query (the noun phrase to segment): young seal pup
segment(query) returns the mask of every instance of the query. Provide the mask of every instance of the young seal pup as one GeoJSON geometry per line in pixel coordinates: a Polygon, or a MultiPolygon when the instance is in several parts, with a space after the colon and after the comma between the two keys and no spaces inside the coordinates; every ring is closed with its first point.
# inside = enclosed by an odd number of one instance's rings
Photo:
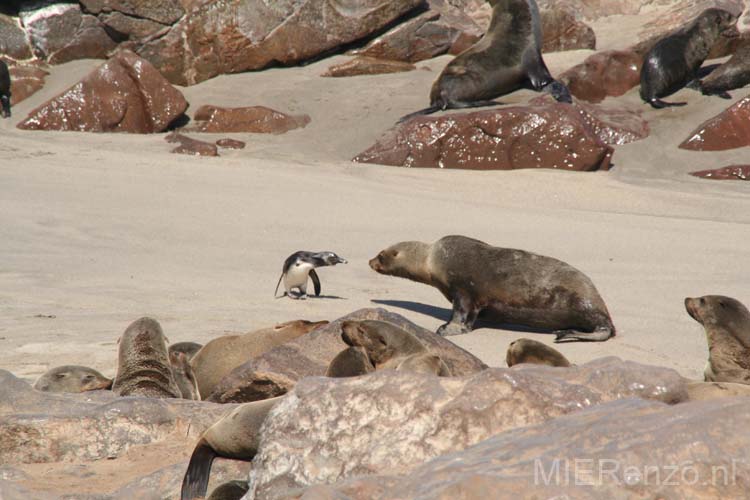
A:
{"type": "Polygon", "coordinates": [[[7,64],[0,58],[0,104],[2,115],[5,119],[11,117],[11,107],[10,103],[11,95],[11,82],[9,70],[7,64]]]}
{"type": "Polygon", "coordinates": [[[181,352],[173,351],[168,353],[173,376],[183,399],[196,400],[201,400],[200,392],[194,372],[186,354],[181,352]]]}
{"type": "MultiPolygon", "coordinates": [[[[658,41],[646,54],[641,72],[640,97],[654,108],[659,109],[669,106],[684,106],[686,102],[668,103],[659,98],[671,95],[687,85],[697,79],[697,72],[709,54],[711,49],[722,36],[732,37],[738,34],[736,27],[737,16],[725,10],[713,8],[704,11],[685,28],[673,33],[658,41]]],[[[726,98],[730,97],[725,92],[718,95],[726,98]]]]}
{"type": "Polygon", "coordinates": [[[405,116],[398,121],[403,121],[417,115],[429,114],[440,110],[497,105],[492,99],[519,89],[526,85],[537,91],[549,92],[557,101],[571,103],[572,99],[567,88],[552,77],[544,62],[541,52],[542,38],[540,14],[535,0],[496,0],[488,2],[493,6],[492,16],[487,33],[476,44],[457,56],[446,66],[432,86],[430,97],[430,107],[405,116]]]}
{"type": "Polygon", "coordinates": [[[186,356],[189,362],[194,356],[203,346],[198,343],[187,341],[185,342],[179,342],[174,344],[170,344],[169,347],[168,352],[170,355],[175,352],[180,353],[184,353],[186,356]]]}
{"type": "Polygon", "coordinates": [[[495,247],[474,239],[462,236],[446,236],[432,244],[414,241],[398,243],[382,251],[368,263],[378,273],[402,277],[436,287],[453,304],[453,313],[449,322],[438,328],[437,333],[443,336],[467,333],[471,331],[479,313],[483,311],[499,322],[552,330],[557,334],[556,342],[567,340],[605,341],[616,333],[604,301],[589,278],[580,271],[562,261],[520,250],[495,247]]]}
{"type": "Polygon", "coordinates": [[[312,279],[316,296],[319,296],[321,292],[321,286],[319,278],[315,270],[318,267],[333,266],[340,263],[346,264],[347,260],[340,257],[332,252],[318,252],[298,251],[288,257],[283,264],[282,273],[279,279],[274,295],[276,296],[282,280],[284,281],[285,287],[285,292],[283,296],[287,296],[294,299],[305,299],[307,296],[307,286],[308,276],[312,279]],[[293,294],[291,290],[295,288],[299,289],[299,294],[293,294]]]}
{"type": "Polygon", "coordinates": [[[536,364],[557,367],[568,367],[572,364],[558,351],[541,342],[530,339],[522,338],[510,343],[506,355],[506,362],[508,367],[523,363],[536,364]]]}
{"type": "Polygon", "coordinates": [[[152,318],[144,317],[135,321],[128,327],[119,340],[118,359],[118,367],[112,388],[113,392],[121,396],[133,395],[160,398],[181,398],[182,394],[174,379],[168,355],[166,339],[158,322],[152,318]]]}
{"type": "Polygon", "coordinates": [[[93,369],[87,367],[75,365],[65,365],[50,369],[38,378],[33,387],[37,390],[48,392],[79,393],[89,391],[105,389],[110,389],[112,385],[112,380],[104,376],[99,372],[93,369]]]}
{"type": "Polygon", "coordinates": [[[685,307],[691,317],[703,325],[707,338],[709,350],[709,356],[704,375],[706,382],[732,382],[746,384],[750,384],[750,313],[744,305],[735,299],[728,297],[716,295],[710,295],[697,298],[685,298],[685,307]]]}

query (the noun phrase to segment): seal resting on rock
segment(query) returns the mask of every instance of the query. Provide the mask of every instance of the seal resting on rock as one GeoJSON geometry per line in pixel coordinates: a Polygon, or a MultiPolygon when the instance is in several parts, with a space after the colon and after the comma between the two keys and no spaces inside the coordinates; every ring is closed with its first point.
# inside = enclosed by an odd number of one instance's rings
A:
{"type": "Polygon", "coordinates": [[[478,240],[462,236],[446,236],[432,244],[414,241],[398,243],[382,251],[368,263],[378,273],[406,278],[436,287],[454,305],[450,321],[438,328],[437,333],[443,336],[467,333],[471,330],[480,312],[501,323],[521,325],[553,331],[557,334],[556,342],[570,340],[605,341],[616,333],[605,304],[591,280],[580,271],[562,261],[520,250],[494,247],[478,240]]]}
{"type": "Polygon", "coordinates": [[[112,380],[104,376],[99,372],[93,369],[87,367],[75,365],[65,365],[50,369],[38,378],[33,387],[37,390],[48,392],[78,393],[95,390],[110,389],[112,385],[112,380]]]}
{"type": "Polygon", "coordinates": [[[174,379],[169,359],[166,339],[158,322],[152,318],[144,317],[135,321],[128,327],[119,340],[118,359],[118,367],[112,388],[113,392],[121,396],[142,396],[160,398],[181,398],[181,392],[174,379]]]}
{"type": "Polygon", "coordinates": [[[327,377],[337,378],[359,376],[375,371],[375,368],[369,358],[364,348],[360,347],[351,346],[343,350],[330,362],[326,372],[327,377]]]}
{"type": "MultiPolygon", "coordinates": [[[[712,47],[718,42],[721,36],[736,37],[738,33],[735,26],[738,17],[723,9],[712,8],[704,11],[686,27],[668,35],[656,43],[646,54],[641,72],[640,96],[645,102],[658,109],[670,106],[682,106],[687,103],[668,103],[659,98],[671,95],[687,85],[699,87],[698,70],[708,56],[712,47]]],[[[726,92],[720,92],[719,97],[730,98],[726,92]]]]}
{"type": "Polygon", "coordinates": [[[731,382],[745,384],[750,384],[750,313],[744,305],[735,299],[729,297],[716,295],[710,295],[697,298],[685,298],[685,307],[691,317],[703,325],[707,337],[709,352],[709,358],[704,372],[705,382],[731,382]]]}
{"type": "Polygon", "coordinates": [[[508,368],[518,364],[525,363],[552,366],[555,367],[568,367],[572,365],[560,352],[549,346],[541,342],[530,339],[522,338],[510,343],[506,355],[506,361],[508,368]]]}

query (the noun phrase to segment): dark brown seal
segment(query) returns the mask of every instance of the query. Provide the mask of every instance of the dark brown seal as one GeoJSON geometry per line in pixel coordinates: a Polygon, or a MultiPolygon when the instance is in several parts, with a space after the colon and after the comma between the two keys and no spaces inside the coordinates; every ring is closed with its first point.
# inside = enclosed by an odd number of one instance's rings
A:
{"type": "Polygon", "coordinates": [[[11,81],[9,69],[5,61],[0,59],[0,111],[5,119],[11,117],[11,106],[10,102],[11,98],[11,81]]]}
{"type": "Polygon", "coordinates": [[[454,305],[451,320],[439,328],[437,332],[442,336],[469,333],[481,311],[500,323],[521,325],[553,331],[557,334],[556,341],[569,340],[605,341],[616,333],[606,306],[591,280],[580,271],[562,261],[520,250],[494,247],[477,240],[462,236],[446,236],[432,244],[414,241],[398,243],[382,251],[368,263],[378,273],[402,277],[436,287],[454,305]]]}
{"type": "Polygon", "coordinates": [[[181,398],[181,393],[174,379],[168,355],[166,339],[158,322],[151,318],[145,317],[137,320],[128,327],[119,340],[118,359],[118,367],[112,388],[113,392],[122,396],[134,395],[161,398],[181,398]]]}
{"type": "Polygon", "coordinates": [[[536,364],[557,367],[568,367],[572,365],[560,352],[549,346],[541,342],[530,339],[522,338],[510,343],[506,355],[506,362],[508,367],[523,363],[536,364]]]}
{"type": "Polygon", "coordinates": [[[750,40],[747,40],[738,47],[736,51],[729,60],[714,70],[700,82],[700,89],[705,94],[722,94],[728,91],[744,87],[750,82],[750,40]]]}
{"type": "Polygon", "coordinates": [[[351,346],[343,350],[330,362],[326,372],[327,377],[337,378],[359,376],[372,372],[376,369],[372,364],[364,348],[351,346]]]}
{"type": "Polygon", "coordinates": [[[174,352],[180,353],[184,353],[186,356],[189,362],[195,355],[204,345],[194,342],[186,341],[169,345],[168,351],[170,355],[174,352]]]}
{"type": "Polygon", "coordinates": [[[95,390],[110,389],[112,385],[112,380],[104,376],[99,372],[93,369],[87,367],[75,365],[65,365],[50,369],[38,378],[33,387],[38,390],[48,392],[78,393],[95,390]]]}
{"type": "Polygon", "coordinates": [[[738,33],[736,27],[737,16],[723,9],[710,8],[704,11],[686,27],[669,34],[655,44],[646,54],[641,72],[640,97],[653,107],[658,109],[670,106],[681,106],[687,103],[672,103],[664,102],[660,98],[671,95],[692,82],[697,82],[698,71],[713,47],[723,37],[736,37],[738,33]]]}
{"type": "Polygon", "coordinates": [[[284,396],[276,398],[242,404],[227,414],[206,430],[198,441],[191,456],[182,484],[181,499],[186,500],[205,497],[207,489],[212,462],[216,456],[251,461],[258,449],[260,438],[260,428],[269,412],[284,396]]]}
{"type": "Polygon", "coordinates": [[[746,384],[750,384],[750,313],[744,305],[735,299],[728,297],[716,295],[710,295],[697,298],[685,298],[685,307],[691,317],[703,325],[707,337],[709,352],[709,357],[704,374],[706,382],[732,382],[746,384]]]}
{"type": "Polygon", "coordinates": [[[496,0],[489,2],[493,7],[492,17],[487,33],[474,45],[454,58],[444,69],[432,86],[430,97],[430,107],[403,117],[401,121],[416,115],[427,114],[446,109],[466,108],[498,104],[493,99],[527,86],[535,90],[548,92],[558,101],[570,103],[572,99],[566,87],[552,77],[541,55],[542,36],[540,14],[535,0],[496,0]]]}

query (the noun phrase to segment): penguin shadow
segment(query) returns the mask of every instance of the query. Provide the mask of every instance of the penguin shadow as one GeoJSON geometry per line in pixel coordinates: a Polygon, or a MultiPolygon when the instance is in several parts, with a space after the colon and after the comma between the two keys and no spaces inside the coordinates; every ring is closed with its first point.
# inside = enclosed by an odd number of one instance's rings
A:
{"type": "MultiPolygon", "coordinates": [[[[416,302],[399,300],[387,300],[371,299],[371,302],[385,306],[400,308],[427,315],[443,321],[448,322],[452,314],[452,309],[439,307],[416,302]]],[[[524,333],[554,334],[548,330],[540,329],[523,325],[513,324],[509,324],[483,319],[483,315],[481,312],[474,325],[474,329],[484,328],[498,330],[503,330],[524,333]]]]}

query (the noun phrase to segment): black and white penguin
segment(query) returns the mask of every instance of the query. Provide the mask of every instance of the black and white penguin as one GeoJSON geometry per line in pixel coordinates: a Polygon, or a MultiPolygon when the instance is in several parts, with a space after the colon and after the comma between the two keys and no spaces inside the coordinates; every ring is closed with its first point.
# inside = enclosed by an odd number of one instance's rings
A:
{"type": "Polygon", "coordinates": [[[347,260],[340,257],[334,253],[328,251],[320,252],[298,251],[288,257],[285,261],[283,265],[282,273],[279,279],[274,295],[276,296],[282,280],[284,280],[285,290],[285,295],[295,299],[304,299],[308,296],[306,291],[307,287],[308,276],[312,279],[315,291],[315,295],[319,297],[321,290],[321,286],[319,278],[314,269],[318,267],[331,266],[341,263],[346,264],[347,260]],[[298,295],[292,293],[292,288],[296,288],[300,291],[298,295]]]}
{"type": "Polygon", "coordinates": [[[11,82],[9,70],[7,65],[4,61],[0,59],[0,97],[1,113],[4,118],[9,118],[11,115],[10,99],[11,95],[11,82]]]}

